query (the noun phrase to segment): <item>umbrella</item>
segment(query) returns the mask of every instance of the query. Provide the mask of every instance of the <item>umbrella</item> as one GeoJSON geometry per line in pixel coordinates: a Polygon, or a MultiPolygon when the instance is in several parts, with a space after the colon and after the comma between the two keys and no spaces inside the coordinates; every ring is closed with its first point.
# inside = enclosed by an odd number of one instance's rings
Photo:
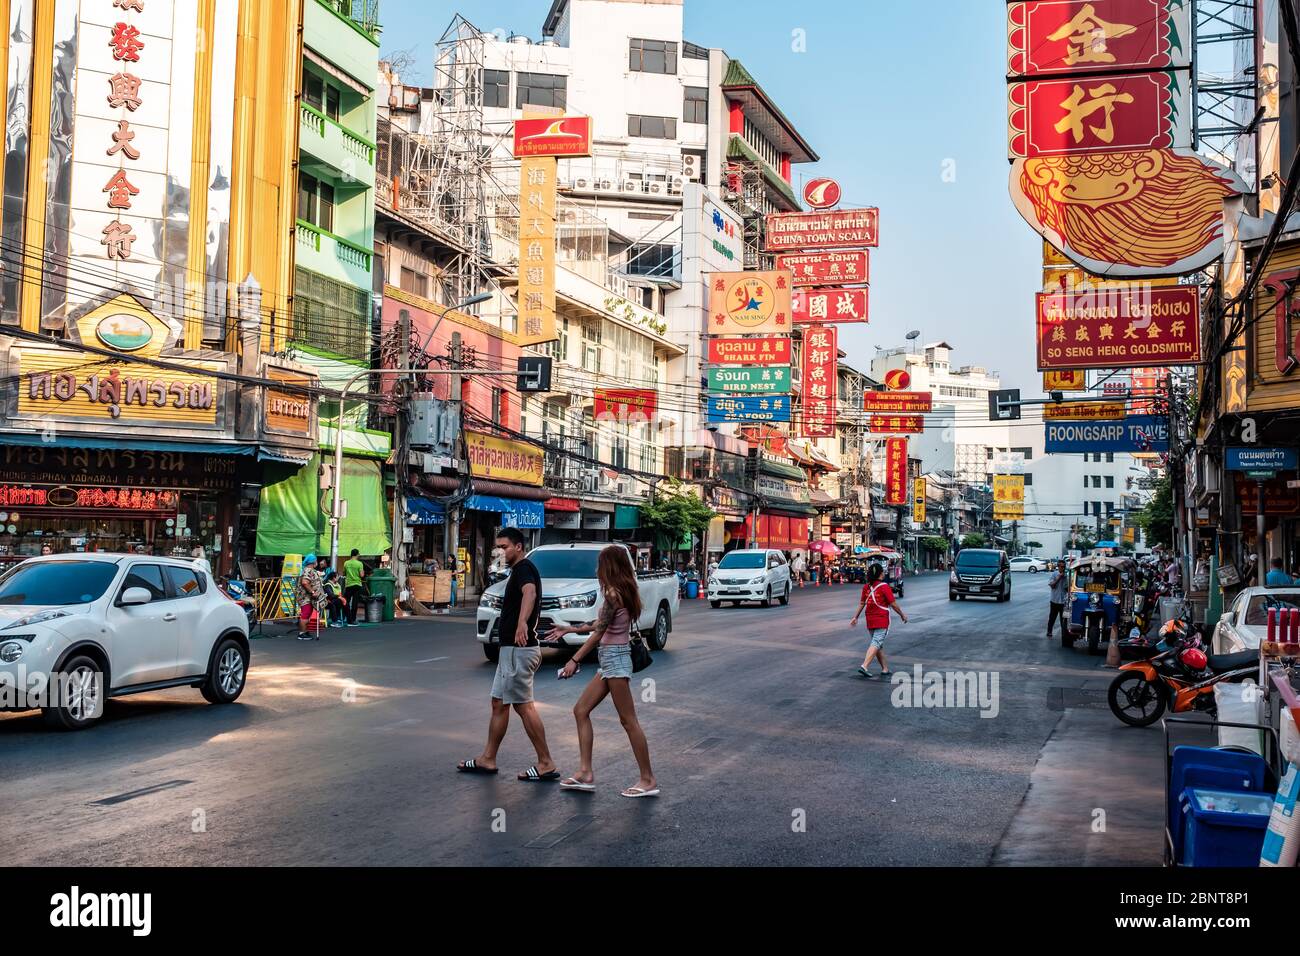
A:
{"type": "Polygon", "coordinates": [[[838,555],[840,550],[833,542],[824,539],[810,544],[810,551],[823,554],[827,556],[834,557],[838,555]]]}

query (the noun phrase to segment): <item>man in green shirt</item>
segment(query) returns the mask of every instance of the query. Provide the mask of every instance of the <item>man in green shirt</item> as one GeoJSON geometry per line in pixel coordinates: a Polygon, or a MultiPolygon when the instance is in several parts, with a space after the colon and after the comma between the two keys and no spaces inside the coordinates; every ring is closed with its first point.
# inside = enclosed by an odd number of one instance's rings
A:
{"type": "Polygon", "coordinates": [[[354,548],[348,561],[344,562],[344,593],[348,608],[348,627],[357,627],[356,619],[358,606],[364,598],[365,592],[363,581],[366,573],[364,565],[359,558],[359,551],[354,548]]]}

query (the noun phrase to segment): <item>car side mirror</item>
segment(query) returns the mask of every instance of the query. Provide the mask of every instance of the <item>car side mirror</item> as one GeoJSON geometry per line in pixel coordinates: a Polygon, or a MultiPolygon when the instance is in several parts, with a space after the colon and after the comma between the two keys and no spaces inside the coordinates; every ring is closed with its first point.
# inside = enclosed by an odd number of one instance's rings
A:
{"type": "Polygon", "coordinates": [[[1219,622],[1225,625],[1230,625],[1233,616],[1231,612],[1227,612],[1222,615],[1219,622]]]}
{"type": "Polygon", "coordinates": [[[122,594],[118,603],[122,606],[137,606],[150,603],[152,599],[152,594],[148,589],[141,587],[132,587],[126,589],[122,594]]]}

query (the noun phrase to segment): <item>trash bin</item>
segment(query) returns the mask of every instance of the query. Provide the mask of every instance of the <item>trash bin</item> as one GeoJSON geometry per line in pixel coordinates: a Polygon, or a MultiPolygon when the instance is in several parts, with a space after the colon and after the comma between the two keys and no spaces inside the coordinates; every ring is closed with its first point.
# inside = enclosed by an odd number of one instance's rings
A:
{"type": "Polygon", "coordinates": [[[1258,867],[1262,847],[1272,808],[1272,799],[1268,795],[1257,793],[1189,788],[1183,792],[1182,803],[1185,825],[1183,865],[1197,867],[1258,867]]]}
{"type": "Polygon", "coordinates": [[[366,601],[366,623],[376,624],[380,623],[385,619],[386,611],[386,599],[384,595],[380,594],[371,594],[366,601]]]}
{"type": "Polygon", "coordinates": [[[395,616],[395,602],[396,580],[391,570],[387,568],[378,568],[370,573],[367,580],[368,586],[372,597],[383,597],[383,603],[381,611],[383,621],[393,621],[395,616]]]}
{"type": "Polygon", "coordinates": [[[689,599],[697,599],[699,596],[699,581],[689,580],[686,584],[686,597],[689,599]]]}

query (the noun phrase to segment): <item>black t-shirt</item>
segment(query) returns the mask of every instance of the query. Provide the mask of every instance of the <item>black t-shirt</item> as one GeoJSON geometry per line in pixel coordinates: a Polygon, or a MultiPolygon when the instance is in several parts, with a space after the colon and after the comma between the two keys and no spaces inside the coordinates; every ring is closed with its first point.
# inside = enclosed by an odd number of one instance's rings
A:
{"type": "Polygon", "coordinates": [[[523,595],[523,588],[530,583],[535,586],[536,597],[527,625],[527,646],[533,647],[538,646],[537,631],[542,591],[540,574],[533,563],[525,558],[517,562],[511,569],[504,593],[499,633],[501,644],[505,646],[514,645],[523,595]]]}

